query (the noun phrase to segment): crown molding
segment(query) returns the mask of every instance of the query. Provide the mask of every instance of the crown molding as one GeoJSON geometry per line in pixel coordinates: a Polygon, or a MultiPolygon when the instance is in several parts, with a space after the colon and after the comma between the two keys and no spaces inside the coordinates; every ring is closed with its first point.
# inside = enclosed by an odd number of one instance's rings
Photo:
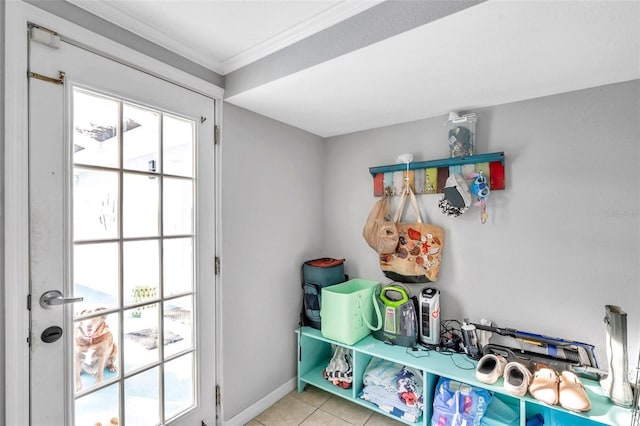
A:
{"type": "Polygon", "coordinates": [[[136,19],[106,0],[65,0],[68,2],[109,22],[135,34],[220,74],[224,75],[267,56],[294,43],[336,24],[380,3],[385,0],[344,0],[272,37],[228,59],[221,63],[208,55],[174,39],[169,35],[163,33],[136,19]]]}
{"type": "Polygon", "coordinates": [[[376,0],[356,1],[344,0],[339,3],[323,11],[256,45],[224,61],[221,65],[223,74],[227,74],[295,43],[336,24],[358,14],[383,2],[385,0],[376,0]]]}
{"type": "Polygon", "coordinates": [[[65,0],[68,2],[109,22],[141,37],[203,66],[217,73],[222,74],[222,67],[219,62],[207,55],[194,49],[187,45],[177,41],[170,36],[155,29],[147,24],[136,19],[106,0],[65,0]]]}

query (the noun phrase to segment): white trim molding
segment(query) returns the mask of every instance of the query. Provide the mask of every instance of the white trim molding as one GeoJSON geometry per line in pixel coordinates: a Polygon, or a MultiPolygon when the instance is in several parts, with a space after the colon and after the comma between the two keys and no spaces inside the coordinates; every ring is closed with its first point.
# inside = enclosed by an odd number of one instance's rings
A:
{"type": "Polygon", "coordinates": [[[5,348],[5,419],[0,419],[0,424],[15,425],[29,425],[29,349],[28,342],[30,321],[27,300],[29,293],[29,239],[28,166],[29,162],[28,141],[28,81],[26,77],[28,66],[28,40],[27,23],[34,23],[59,32],[65,39],[82,41],[83,45],[108,57],[214,99],[221,105],[224,92],[222,88],[194,76],[92,32],[84,28],[20,0],[7,0],[4,26],[5,36],[5,68],[4,72],[5,94],[4,104],[5,124],[5,145],[4,172],[5,210],[4,223],[5,231],[4,269],[5,303],[4,309],[5,321],[4,340],[5,348]]]}
{"type": "Polygon", "coordinates": [[[214,72],[221,73],[222,67],[219,62],[204,54],[162,32],[143,22],[135,18],[123,11],[114,4],[104,0],[82,1],[84,0],[65,0],[70,3],[95,15],[111,23],[163,47],[177,54],[208,68],[214,72]]]}
{"type": "Polygon", "coordinates": [[[223,421],[222,424],[226,426],[240,426],[245,424],[288,394],[297,387],[297,378],[293,378],[279,387],[275,390],[267,395],[266,396],[227,421],[223,421]]]}
{"type": "Polygon", "coordinates": [[[29,292],[29,244],[28,193],[28,114],[26,21],[21,2],[11,0],[6,2],[5,19],[5,89],[4,110],[5,116],[4,199],[5,203],[4,210],[5,247],[4,254],[5,328],[4,332],[5,340],[5,425],[29,425],[29,348],[27,339],[29,335],[29,313],[27,309],[27,299],[29,292]]]}
{"type": "Polygon", "coordinates": [[[224,61],[221,65],[222,74],[227,74],[295,43],[336,24],[360,13],[382,2],[384,0],[370,0],[366,1],[343,1],[271,38],[264,41],[224,61]]]}
{"type": "Polygon", "coordinates": [[[129,15],[115,4],[104,0],[66,0],[77,6],[131,32],[197,63],[224,75],[267,56],[275,52],[353,16],[382,2],[383,0],[354,1],[344,0],[274,36],[249,48],[227,59],[214,59],[209,52],[198,51],[185,43],[181,42],[143,22],[129,15]]]}

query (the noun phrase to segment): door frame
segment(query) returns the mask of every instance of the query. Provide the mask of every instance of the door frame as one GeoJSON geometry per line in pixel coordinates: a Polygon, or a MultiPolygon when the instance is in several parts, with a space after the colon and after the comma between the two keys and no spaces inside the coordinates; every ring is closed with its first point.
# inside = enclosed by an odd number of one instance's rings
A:
{"type": "MultiPolygon", "coordinates": [[[[20,0],[7,0],[5,4],[5,82],[4,117],[5,121],[4,142],[4,229],[5,363],[4,367],[5,379],[5,424],[28,425],[30,412],[29,393],[29,362],[30,352],[27,340],[29,333],[29,312],[26,307],[29,294],[29,282],[28,153],[28,81],[26,77],[28,66],[28,40],[27,23],[32,22],[54,30],[63,31],[66,38],[77,40],[101,53],[216,100],[216,124],[220,127],[224,92],[222,88],[97,34],[89,30],[20,0]]],[[[221,239],[220,224],[221,153],[218,147],[215,159],[215,222],[216,236],[215,247],[216,255],[220,256],[221,239]]],[[[220,275],[215,275],[216,295],[216,352],[214,356],[217,367],[216,376],[220,380],[222,359],[219,344],[221,340],[220,275]]]]}

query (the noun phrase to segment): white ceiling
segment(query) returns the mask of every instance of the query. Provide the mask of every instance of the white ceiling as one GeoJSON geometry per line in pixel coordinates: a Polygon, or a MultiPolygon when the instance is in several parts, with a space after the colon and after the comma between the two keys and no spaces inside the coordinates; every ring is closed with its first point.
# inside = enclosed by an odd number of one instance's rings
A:
{"type": "Polygon", "coordinates": [[[66,0],[132,32],[169,49],[220,74],[226,74],[378,4],[383,0],[66,0]]]}
{"type": "MultiPolygon", "coordinates": [[[[231,103],[325,137],[446,114],[449,110],[468,111],[489,106],[640,78],[640,1],[516,1],[492,0],[466,9],[378,42],[233,94],[225,100],[231,103]]],[[[224,75],[244,66],[380,3],[339,0],[308,1],[304,0],[220,1],[106,0],[68,0],[73,3],[224,75]]]]}

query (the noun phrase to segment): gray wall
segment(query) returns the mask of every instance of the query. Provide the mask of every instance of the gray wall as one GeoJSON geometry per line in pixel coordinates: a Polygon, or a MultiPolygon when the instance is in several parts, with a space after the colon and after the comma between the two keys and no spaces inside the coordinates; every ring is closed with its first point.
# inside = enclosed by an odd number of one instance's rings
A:
{"type": "Polygon", "coordinates": [[[325,231],[322,226],[323,204],[324,142],[322,138],[226,103],[223,108],[221,221],[222,227],[222,292],[221,303],[223,328],[221,346],[223,359],[222,392],[225,421],[233,417],[296,376],[296,334],[301,306],[300,268],[303,261],[323,256],[322,248],[325,231]]]}
{"type": "MultiPolygon", "coordinates": [[[[0,33],[0,70],[3,70],[0,80],[0,99],[3,99],[0,103],[0,219],[0,276],[4,278],[4,138],[4,108],[5,92],[4,88],[5,50],[5,36],[4,32],[5,24],[5,12],[6,4],[5,0],[0,0],[0,23],[2,23],[0,33]]],[[[4,329],[4,315],[0,315],[0,330],[2,330],[2,336],[0,339],[0,419],[5,419],[5,397],[4,393],[5,385],[5,378],[4,371],[5,361],[4,356],[5,352],[4,329]]],[[[4,308],[4,285],[0,285],[0,306],[4,308]]]]}
{"type": "MultiPolygon", "coordinates": [[[[419,195],[418,201],[427,220],[445,228],[443,264],[436,287],[441,290],[442,318],[489,319],[502,326],[595,344],[600,365],[606,365],[603,317],[605,304],[619,305],[629,313],[629,359],[634,368],[638,356],[640,329],[640,176],[637,169],[640,162],[640,80],[478,110],[477,153],[504,151],[506,158],[506,190],[492,192],[488,201],[488,223],[481,225],[478,207],[457,218],[448,218],[436,207],[441,195],[419,195]]],[[[361,236],[362,227],[375,200],[368,167],[394,163],[400,153],[413,152],[417,161],[448,157],[444,116],[431,119],[351,134],[328,139],[325,169],[325,254],[346,258],[347,273],[351,276],[389,282],[380,272],[375,252],[368,247],[361,236]]]]}

